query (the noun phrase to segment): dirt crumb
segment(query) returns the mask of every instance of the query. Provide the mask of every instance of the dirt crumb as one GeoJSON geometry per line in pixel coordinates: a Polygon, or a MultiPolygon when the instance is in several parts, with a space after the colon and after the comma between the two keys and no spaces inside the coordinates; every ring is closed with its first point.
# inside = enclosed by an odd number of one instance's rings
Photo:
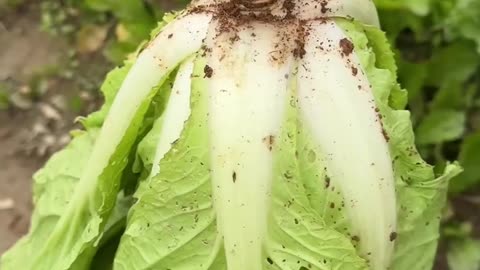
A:
{"type": "Polygon", "coordinates": [[[306,52],[305,47],[306,38],[309,34],[308,30],[306,27],[305,22],[300,22],[300,23],[297,29],[297,37],[295,41],[295,47],[292,52],[294,57],[297,58],[301,59],[305,56],[306,52]]]}
{"type": "Polygon", "coordinates": [[[342,38],[339,43],[341,50],[343,54],[343,55],[348,56],[353,52],[354,48],[354,44],[347,38],[342,38]]]}
{"type": "Polygon", "coordinates": [[[390,140],[390,138],[388,134],[384,128],[382,128],[382,134],[386,141],[389,142],[390,140]]]}
{"type": "Polygon", "coordinates": [[[211,78],[213,74],[213,70],[210,66],[206,65],[204,69],[204,74],[205,74],[204,78],[211,78]]]}
{"type": "Polygon", "coordinates": [[[292,13],[295,7],[295,4],[293,0],[285,0],[283,4],[283,8],[286,12],[286,18],[291,18],[293,17],[292,13]]]}
{"type": "Polygon", "coordinates": [[[355,77],[358,73],[358,68],[352,66],[351,69],[353,77],[354,75],[355,77]]]}
{"type": "Polygon", "coordinates": [[[327,7],[328,3],[328,0],[324,0],[320,3],[321,7],[321,12],[324,14],[330,11],[331,11],[331,9],[327,7]]]}
{"type": "Polygon", "coordinates": [[[273,149],[273,147],[275,143],[275,137],[274,135],[270,135],[268,136],[264,138],[263,137],[263,141],[267,146],[267,147],[271,152],[273,149]]]}
{"type": "Polygon", "coordinates": [[[389,237],[390,241],[394,241],[397,237],[398,236],[396,232],[392,232],[389,237]]]}

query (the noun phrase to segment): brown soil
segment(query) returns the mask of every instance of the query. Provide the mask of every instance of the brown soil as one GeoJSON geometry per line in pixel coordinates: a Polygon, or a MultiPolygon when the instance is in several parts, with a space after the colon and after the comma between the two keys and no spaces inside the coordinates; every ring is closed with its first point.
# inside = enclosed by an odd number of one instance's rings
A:
{"type": "MultiPolygon", "coordinates": [[[[17,240],[28,231],[32,206],[31,197],[32,174],[42,166],[50,154],[65,144],[68,132],[74,125],[73,120],[77,112],[73,112],[69,107],[59,108],[54,106],[52,101],[54,97],[66,100],[80,93],[74,89],[74,83],[59,79],[48,80],[48,92],[29,101],[30,104],[22,109],[17,106],[13,106],[7,110],[0,110],[0,255],[17,240]]],[[[55,38],[39,29],[40,13],[38,4],[28,4],[26,8],[8,12],[5,16],[0,16],[0,83],[6,83],[16,92],[22,92],[18,89],[28,87],[33,75],[51,66],[57,66],[65,61],[68,47],[67,42],[59,37],[55,38]]]]}
{"type": "Polygon", "coordinates": [[[24,129],[28,129],[29,125],[27,119],[22,114],[11,115],[2,112],[0,115],[0,201],[12,200],[13,204],[11,208],[0,211],[0,254],[16,241],[19,237],[26,233],[28,229],[31,206],[31,175],[35,171],[43,164],[43,160],[36,157],[30,157],[16,153],[16,149],[22,148],[22,142],[17,135],[22,133],[24,129]]]}
{"type": "MultiPolygon", "coordinates": [[[[12,206],[0,210],[0,254],[15,242],[19,237],[27,232],[31,208],[31,176],[44,162],[43,158],[21,154],[26,145],[25,136],[32,127],[33,123],[33,117],[32,112],[13,111],[0,111],[0,202],[13,202],[12,206]]],[[[23,84],[36,68],[40,68],[47,64],[55,63],[59,56],[59,41],[51,39],[45,34],[40,32],[38,28],[38,19],[31,13],[18,12],[0,21],[0,81],[10,81],[16,84],[23,84]],[[15,22],[12,22],[12,17],[16,17],[15,22]]]]}

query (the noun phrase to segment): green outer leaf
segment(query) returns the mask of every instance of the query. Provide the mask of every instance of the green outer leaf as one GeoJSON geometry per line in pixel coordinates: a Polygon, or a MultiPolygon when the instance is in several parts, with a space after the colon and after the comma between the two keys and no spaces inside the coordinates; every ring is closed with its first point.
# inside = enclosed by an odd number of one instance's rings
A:
{"type": "Polygon", "coordinates": [[[115,68],[107,74],[105,80],[100,89],[104,97],[104,103],[99,111],[95,112],[91,114],[86,118],[82,117],[78,118],[78,119],[87,130],[91,128],[99,128],[102,126],[107,114],[111,107],[118,91],[130,69],[134,62],[135,61],[126,61],[124,66],[115,68]]]}
{"type": "MultiPolygon", "coordinates": [[[[122,238],[115,261],[115,269],[216,269],[225,269],[223,250],[216,229],[216,220],[212,202],[212,188],[209,175],[208,127],[206,122],[207,116],[207,108],[204,81],[204,60],[199,58],[196,62],[192,83],[192,91],[191,102],[192,112],[179,139],[172,146],[170,150],[160,162],[161,170],[159,174],[142,182],[134,196],[139,200],[131,209],[128,218],[128,226],[122,238]]],[[[142,151],[140,155],[145,161],[153,156],[152,152],[142,151]]],[[[161,129],[154,129],[146,139],[156,136],[161,129]]],[[[153,152],[156,146],[148,144],[153,152]]]]}
{"type": "Polygon", "coordinates": [[[385,105],[389,105],[391,109],[398,110],[404,109],[408,101],[408,95],[407,91],[401,88],[397,81],[397,75],[398,69],[395,61],[394,54],[383,32],[375,28],[366,26],[365,29],[370,48],[367,49],[365,44],[361,44],[359,39],[360,47],[365,51],[361,52],[357,52],[361,58],[362,64],[367,70],[371,82],[379,85],[374,85],[374,94],[378,104],[380,102],[385,102],[385,105]],[[377,67],[378,72],[369,72],[372,67],[377,67]],[[381,78],[382,75],[386,77],[381,78]]]}
{"type": "MultiPolygon", "coordinates": [[[[41,249],[58,222],[59,218],[65,211],[73,195],[76,186],[91,152],[98,130],[94,125],[90,125],[88,132],[82,131],[76,133],[76,137],[66,149],[52,157],[45,167],[35,175],[34,198],[36,207],[33,216],[32,227],[28,236],[12,249],[12,256],[17,259],[10,259],[7,252],[4,264],[5,269],[13,269],[17,267],[10,267],[9,260],[16,263],[22,262],[18,258],[26,257],[25,252],[34,253],[41,249]]],[[[105,227],[100,243],[95,245],[100,246],[123,231],[128,209],[131,204],[130,199],[120,194],[116,200],[116,205],[105,227]]],[[[166,99],[164,95],[168,95],[171,87],[168,83],[155,89],[162,92],[155,96],[146,117],[141,123],[140,134],[144,134],[152,124],[154,118],[162,113],[166,99]]],[[[123,178],[121,186],[127,187],[136,184],[137,175],[127,169],[121,176],[123,178]]],[[[79,263],[78,269],[88,267],[88,259],[84,262],[79,263]]],[[[115,82],[109,82],[109,79],[121,79],[115,76],[107,78],[106,84],[115,84],[115,82]]],[[[101,125],[103,120],[99,119],[97,124],[101,125]]],[[[98,116],[104,117],[101,113],[97,112],[98,116]]],[[[130,155],[132,160],[136,155],[130,155]]],[[[80,258],[86,255],[84,253],[80,258]]],[[[25,269],[29,267],[24,265],[25,269]]]]}
{"type": "MultiPolygon", "coordinates": [[[[102,88],[106,101],[101,110],[92,114],[87,118],[81,121],[88,130],[73,132],[74,138],[66,148],[52,157],[48,162],[45,167],[35,174],[33,192],[35,208],[32,218],[32,224],[28,235],[2,257],[2,269],[14,269],[19,267],[15,264],[22,264],[21,269],[32,269],[29,264],[33,260],[25,261],[21,259],[25,257],[34,258],[36,253],[44,247],[45,243],[57,224],[60,217],[65,211],[73,196],[78,181],[85,167],[93,147],[95,139],[114,98],[131,64],[127,64],[124,68],[117,68],[108,74],[102,88]]],[[[115,208],[114,213],[105,229],[107,236],[123,229],[122,220],[126,215],[126,209],[115,208]]],[[[88,264],[88,260],[81,263],[88,264]]]]}
{"type": "Polygon", "coordinates": [[[359,57],[372,85],[377,106],[380,111],[384,128],[390,139],[389,144],[394,167],[398,210],[398,218],[397,237],[392,270],[422,270],[431,269],[433,263],[439,235],[439,223],[442,209],[446,201],[447,186],[450,179],[460,173],[461,169],[456,163],[447,166],[443,175],[439,177],[434,176],[433,167],[423,161],[415,148],[413,131],[409,111],[396,110],[389,106],[395,98],[392,91],[398,88],[393,57],[386,38],[382,32],[375,28],[345,21],[339,21],[347,33],[354,41],[356,53],[359,57]]]}
{"type": "Polygon", "coordinates": [[[166,82],[161,85],[157,91],[157,94],[152,101],[150,110],[144,122],[148,125],[142,127],[142,133],[141,140],[138,144],[136,150],[133,168],[134,173],[138,173],[150,170],[155,152],[155,146],[152,141],[156,140],[158,138],[152,135],[162,126],[158,124],[159,119],[163,119],[163,113],[165,109],[172,90],[172,86],[175,78],[177,70],[175,70],[169,77],[166,82]]]}
{"type": "MultiPolygon", "coordinates": [[[[102,232],[108,217],[115,204],[117,194],[119,187],[119,179],[127,161],[126,157],[135,138],[136,133],[141,125],[143,115],[148,107],[149,99],[147,99],[141,107],[122,142],[118,147],[110,163],[111,165],[107,167],[99,178],[98,185],[94,195],[87,200],[78,202],[75,206],[75,212],[66,212],[66,207],[58,214],[63,215],[67,213],[73,214],[71,218],[65,219],[66,224],[59,223],[55,220],[56,225],[51,224],[48,228],[52,234],[55,230],[56,235],[62,235],[62,238],[53,238],[49,237],[50,233],[42,232],[40,237],[45,237],[42,242],[42,246],[37,248],[32,255],[31,266],[24,266],[23,269],[84,269],[88,266],[93,255],[97,247],[97,243],[102,232]],[[42,252],[53,254],[54,249],[56,254],[63,254],[60,261],[56,255],[54,259],[42,252]],[[81,240],[68,243],[67,239],[63,238],[63,235],[81,240]],[[90,206],[95,208],[96,212],[92,213],[90,206]]],[[[71,158],[66,159],[69,161],[78,159],[76,151],[71,158]]],[[[58,188],[50,188],[52,191],[58,188]]],[[[63,178],[56,178],[57,181],[63,178]]],[[[5,269],[14,269],[6,267],[5,269]]],[[[20,261],[16,259],[17,263],[20,261]]]]}
{"type": "Polygon", "coordinates": [[[350,239],[348,220],[346,220],[345,203],[339,191],[328,179],[328,174],[325,162],[326,157],[314,142],[312,134],[303,125],[297,105],[297,100],[295,91],[296,81],[292,80],[290,84],[290,98],[286,102],[287,110],[280,137],[275,139],[276,144],[273,150],[274,156],[274,179],[272,185],[272,197],[267,239],[265,244],[266,254],[275,264],[270,264],[267,258],[264,263],[264,269],[368,269],[365,260],[359,257],[355,248],[355,241],[350,239]]]}
{"type": "MultiPolygon", "coordinates": [[[[79,192],[88,192],[78,201],[74,202],[76,206],[70,206],[66,210],[57,224],[51,236],[46,243],[46,248],[40,251],[34,261],[35,269],[83,269],[89,265],[92,258],[98,247],[97,243],[102,235],[102,231],[115,204],[116,199],[120,186],[122,173],[128,162],[128,157],[132,147],[137,139],[138,134],[152,99],[158,88],[154,88],[150,92],[146,99],[144,99],[138,108],[121,140],[117,146],[107,166],[103,170],[91,191],[76,191],[79,192]],[[50,251],[49,247],[55,247],[56,254],[55,258],[47,255],[50,251]],[[62,257],[62,260],[56,260],[58,256],[62,257]]],[[[160,84],[161,84],[168,78],[162,78],[160,84]]]]}

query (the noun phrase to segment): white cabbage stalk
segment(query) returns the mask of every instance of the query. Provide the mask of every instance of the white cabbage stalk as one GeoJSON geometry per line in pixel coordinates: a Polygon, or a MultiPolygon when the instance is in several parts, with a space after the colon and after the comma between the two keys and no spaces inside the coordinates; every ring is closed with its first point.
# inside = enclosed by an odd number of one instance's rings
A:
{"type": "MultiPolygon", "coordinates": [[[[393,247],[392,235],[396,229],[396,210],[393,173],[387,140],[377,113],[371,87],[350,40],[335,22],[334,17],[354,18],[366,24],[379,25],[375,8],[370,0],[334,0],[328,1],[294,0],[290,4],[275,0],[230,2],[226,1],[198,0],[189,9],[163,30],[140,55],[123,85],[109,115],[130,117],[151,89],[158,84],[164,73],[173,68],[196,51],[205,50],[207,62],[204,73],[207,78],[208,105],[212,184],[219,233],[224,240],[228,270],[262,270],[262,260],[270,203],[275,138],[279,138],[285,118],[285,105],[290,98],[289,84],[296,83],[295,93],[303,122],[313,133],[315,142],[327,157],[326,161],[332,183],[340,188],[345,201],[352,231],[360,238],[361,255],[369,261],[372,269],[385,270],[390,263],[393,247]]],[[[190,79],[194,60],[190,59],[180,68],[172,92],[179,90],[182,95],[173,95],[165,112],[163,130],[160,135],[152,175],[158,174],[162,168],[157,165],[169,149],[170,144],[179,138],[184,123],[190,113],[189,97],[190,79]]],[[[98,156],[112,153],[115,140],[119,140],[115,134],[123,134],[127,127],[107,119],[97,143],[98,156]]],[[[97,164],[88,167],[85,177],[95,179],[93,175],[103,164],[97,164]]]]}

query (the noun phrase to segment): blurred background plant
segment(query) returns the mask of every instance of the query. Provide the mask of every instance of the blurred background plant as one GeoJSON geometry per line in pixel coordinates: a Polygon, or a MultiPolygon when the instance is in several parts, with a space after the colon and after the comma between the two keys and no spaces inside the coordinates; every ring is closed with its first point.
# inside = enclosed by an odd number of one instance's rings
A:
{"type": "MultiPolygon", "coordinates": [[[[375,0],[380,14],[382,25],[396,53],[400,82],[409,92],[409,108],[411,112],[417,138],[417,145],[423,157],[441,171],[449,160],[460,160],[465,171],[450,183],[450,203],[445,211],[442,235],[441,255],[435,269],[468,270],[480,270],[480,178],[480,0],[375,0]]],[[[147,36],[166,11],[185,6],[189,0],[44,0],[36,4],[28,0],[0,0],[0,16],[35,5],[42,31],[63,40],[67,43],[64,60],[31,75],[28,84],[30,98],[37,99],[52,78],[67,80],[70,88],[77,89],[69,104],[75,114],[84,113],[85,104],[99,105],[97,88],[107,70],[121,63],[147,36]],[[86,93],[97,98],[79,98],[86,93]]],[[[25,101],[19,100],[18,86],[10,81],[0,80],[0,110],[24,105],[25,101]]]]}
{"type": "Polygon", "coordinates": [[[442,269],[448,265],[451,270],[471,270],[480,269],[480,178],[480,0],[376,0],[383,27],[395,48],[400,82],[409,92],[409,107],[415,127],[417,146],[423,156],[441,172],[447,161],[459,159],[464,168],[464,172],[452,181],[449,188],[450,194],[450,204],[444,214],[444,226],[442,232],[443,244],[441,248],[448,254],[435,269],[442,269]]]}
{"type": "Polygon", "coordinates": [[[68,35],[76,41],[78,52],[91,52],[99,49],[100,45],[104,45],[103,52],[107,59],[116,64],[121,63],[127,54],[136,49],[140,42],[146,38],[159,20],[163,17],[164,11],[183,6],[187,3],[185,0],[162,1],[122,0],[124,1],[110,0],[69,0],[65,1],[45,0],[41,4],[42,16],[42,29],[54,35],[68,35]],[[105,40],[106,44],[101,43],[105,40]]]}

